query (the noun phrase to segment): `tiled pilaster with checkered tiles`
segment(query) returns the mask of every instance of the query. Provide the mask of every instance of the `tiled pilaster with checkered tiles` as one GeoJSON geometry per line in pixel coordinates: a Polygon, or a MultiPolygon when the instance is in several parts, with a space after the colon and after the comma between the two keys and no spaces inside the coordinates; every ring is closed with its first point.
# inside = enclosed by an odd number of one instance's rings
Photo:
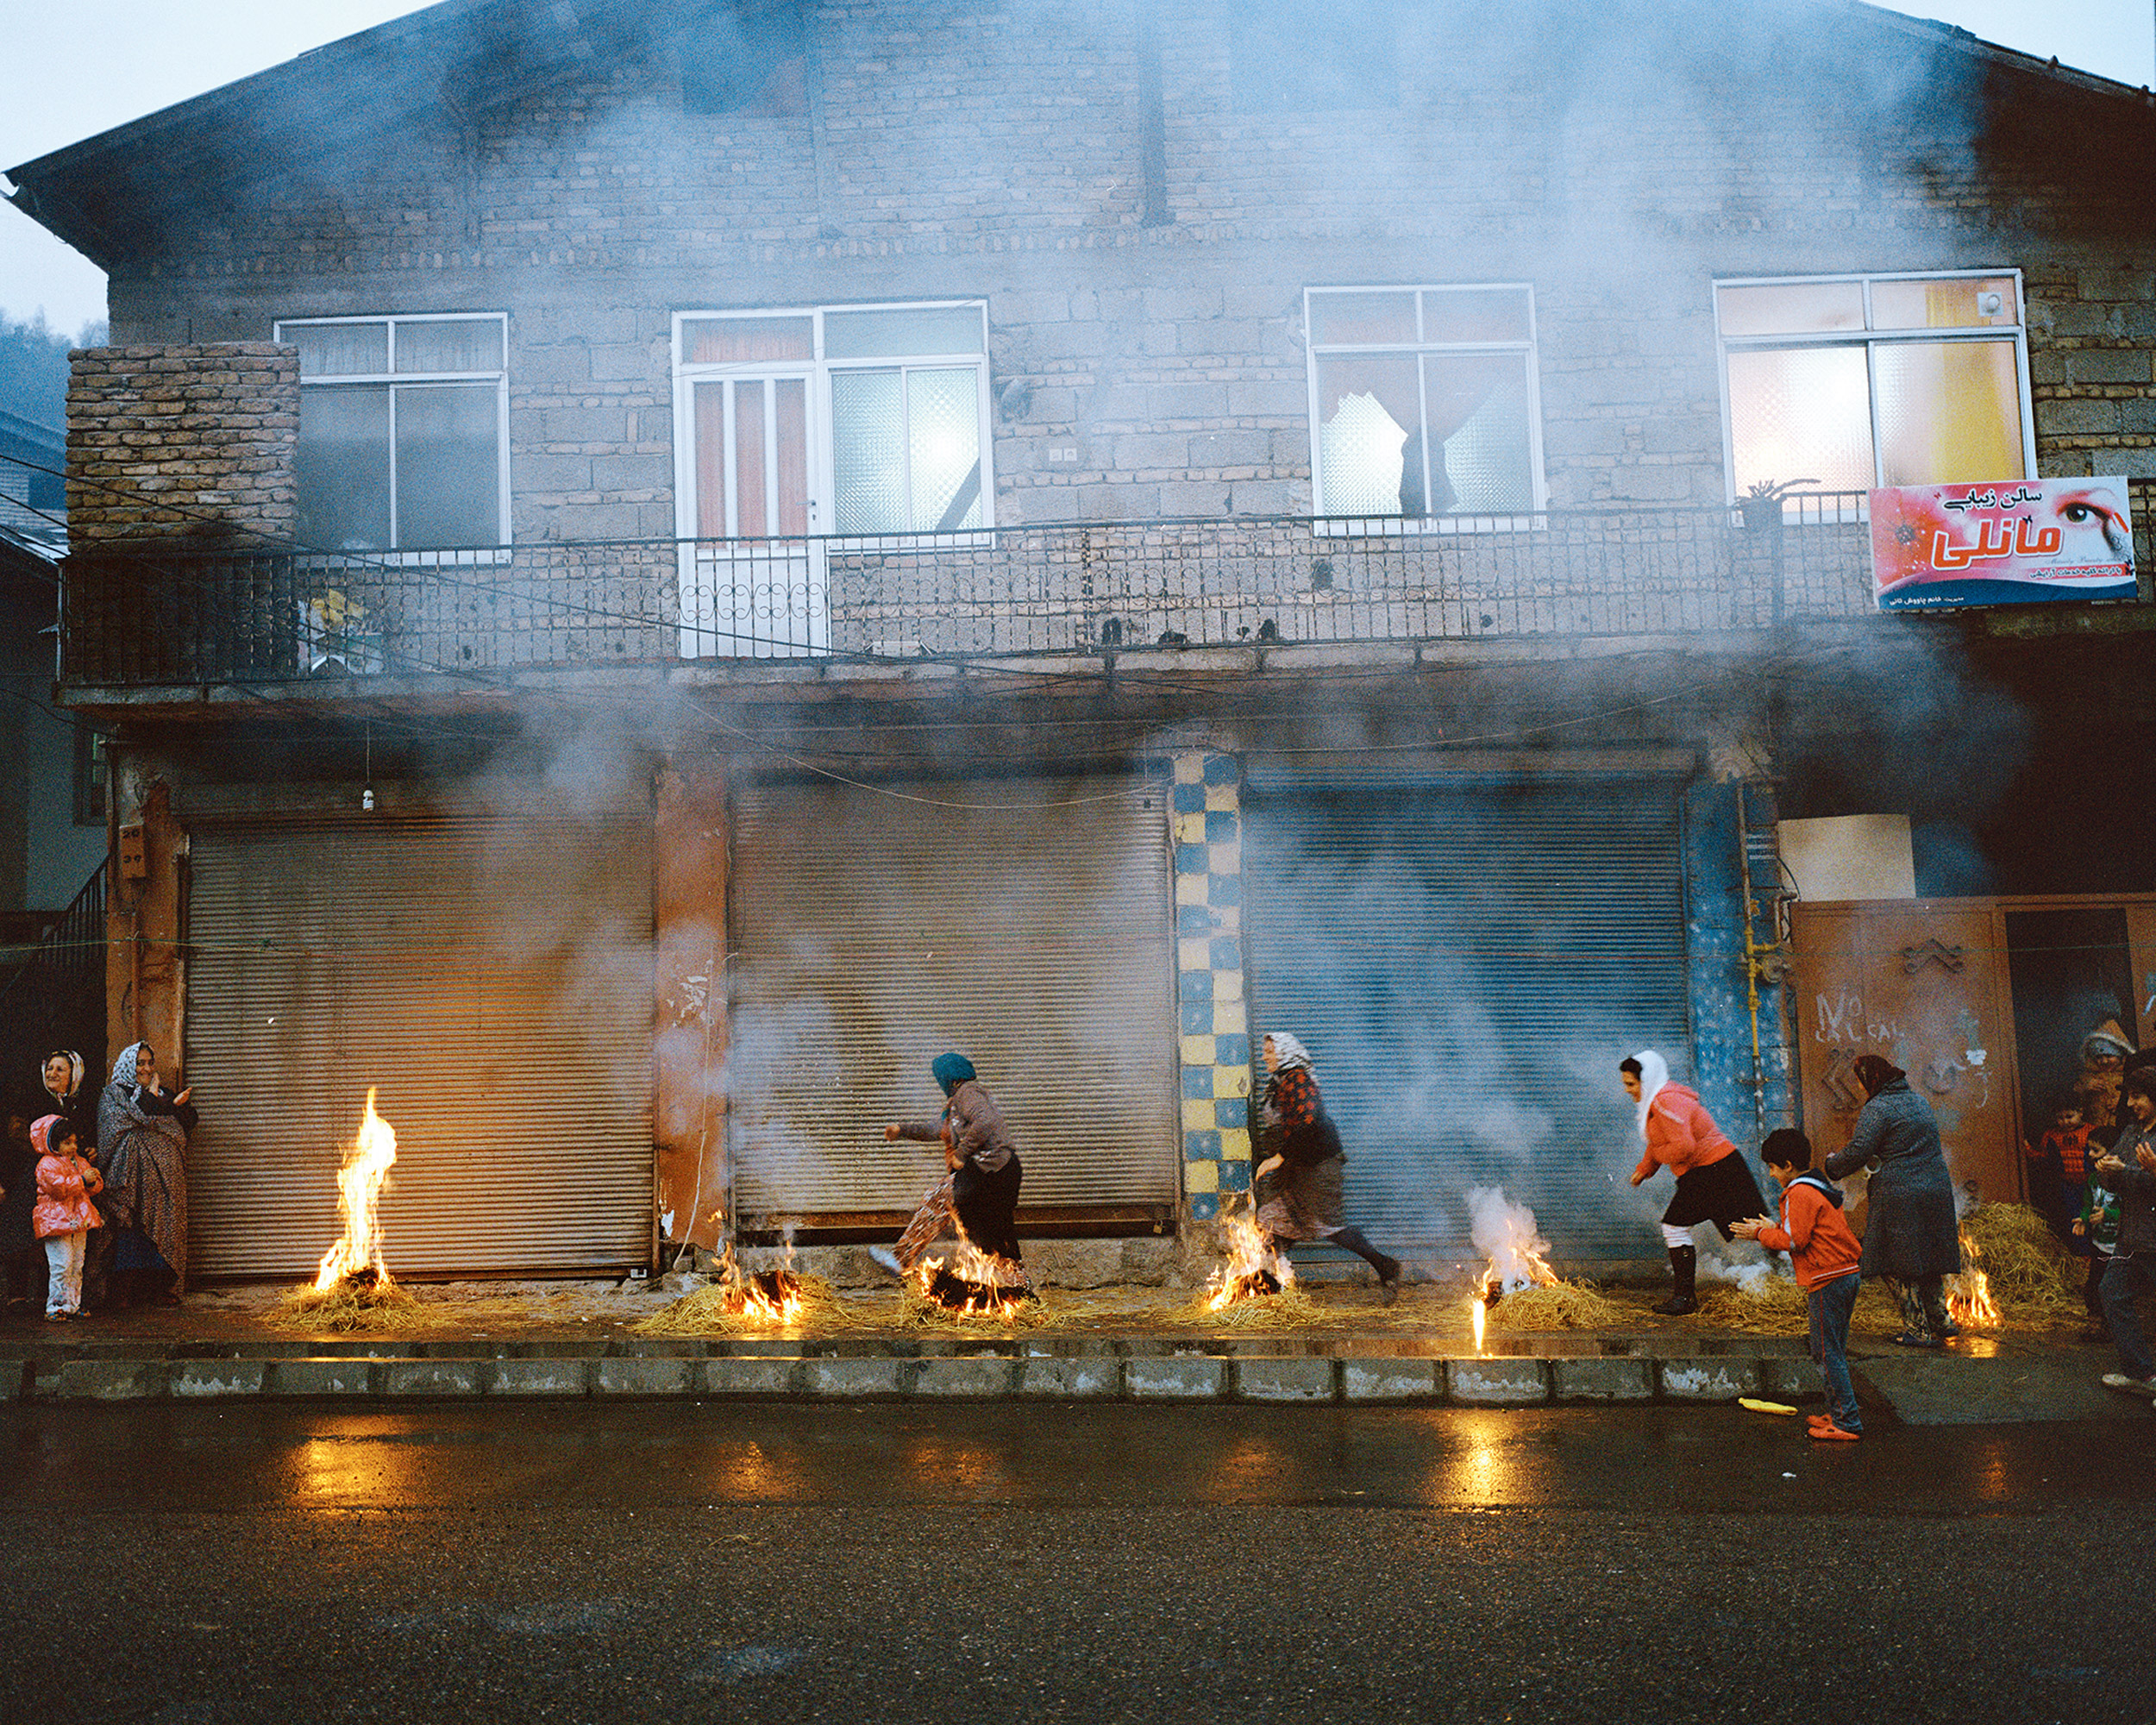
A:
{"type": "Polygon", "coordinates": [[[1177,943],[1183,1192],[1188,1217],[1203,1221],[1218,1217],[1224,1198],[1250,1192],[1251,1158],[1250,1101],[1251,1050],[1244,982],[1241,876],[1240,764],[1234,756],[1194,750],[1174,756],[1171,810],[1177,943]]]}

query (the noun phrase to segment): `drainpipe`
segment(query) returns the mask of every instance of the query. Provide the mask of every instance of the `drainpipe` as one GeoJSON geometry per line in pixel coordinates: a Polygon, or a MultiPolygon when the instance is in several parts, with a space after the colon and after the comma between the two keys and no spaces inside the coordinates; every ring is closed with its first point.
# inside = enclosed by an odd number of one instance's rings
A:
{"type": "Polygon", "coordinates": [[[1790,957],[1785,944],[1776,941],[1762,943],[1756,938],[1756,919],[1759,911],[1752,875],[1749,840],[1749,783],[1740,780],[1737,784],[1737,820],[1744,925],[1744,947],[1755,1099],[1755,1120],[1761,1136],[1767,1131],[1764,1102],[1765,1082],[1760,1029],[1761,982],[1781,982],[1787,977],[1790,957]]]}

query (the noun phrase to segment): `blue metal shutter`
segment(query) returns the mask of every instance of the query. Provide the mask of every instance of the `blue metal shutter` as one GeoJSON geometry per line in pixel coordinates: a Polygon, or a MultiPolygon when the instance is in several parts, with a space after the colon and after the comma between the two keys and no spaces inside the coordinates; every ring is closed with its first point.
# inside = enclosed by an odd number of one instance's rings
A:
{"type": "Polygon", "coordinates": [[[1673,778],[1630,776],[1245,787],[1244,893],[1253,1034],[1286,1029],[1307,1043],[1345,1145],[1348,1220],[1423,1257],[1471,1258],[1464,1192],[1493,1182],[1530,1208],[1561,1257],[1574,1263],[1656,1256],[1660,1246],[1649,1225],[1664,1201],[1626,1186],[1639,1151],[1616,1063],[1643,1045],[1660,1049],[1680,1077],[1689,1067],[1678,783],[1673,778]]]}

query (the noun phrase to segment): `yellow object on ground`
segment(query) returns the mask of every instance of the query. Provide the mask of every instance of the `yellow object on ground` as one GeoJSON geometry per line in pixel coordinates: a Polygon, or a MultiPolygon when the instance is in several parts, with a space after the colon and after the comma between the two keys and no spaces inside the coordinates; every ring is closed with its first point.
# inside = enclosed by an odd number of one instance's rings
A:
{"type": "Polygon", "coordinates": [[[1738,1405],[1750,1411],[1781,1416],[1794,1416],[1798,1411],[1794,1406],[1752,1397],[1739,1397],[1738,1405]]]}

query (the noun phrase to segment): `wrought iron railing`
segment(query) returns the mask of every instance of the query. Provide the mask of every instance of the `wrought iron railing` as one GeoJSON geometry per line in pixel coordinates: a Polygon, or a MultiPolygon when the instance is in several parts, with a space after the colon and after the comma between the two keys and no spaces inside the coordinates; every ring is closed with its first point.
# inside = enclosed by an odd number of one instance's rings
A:
{"type": "Polygon", "coordinates": [[[84,1055],[87,1082],[95,1088],[102,1078],[106,1016],[106,866],[102,861],[72,902],[47,930],[42,940],[14,964],[0,988],[0,1065],[12,1085],[27,1082],[38,1060],[55,1048],[70,1048],[84,1055]]]}
{"type": "MultiPolygon", "coordinates": [[[[1009,526],[966,533],[739,541],[536,543],[492,551],[399,555],[85,548],[69,559],[64,593],[63,679],[74,685],[275,682],[303,678],[439,674],[483,678],[512,667],[624,665],[699,657],[831,656],[852,658],[1100,654],[1144,647],[1650,635],[1758,630],[1784,621],[1858,617],[1872,612],[1869,530],[1860,492],[1694,508],[1608,507],[1413,523],[1379,518],[1238,518],[1009,526]]],[[[2156,487],[2135,485],[2136,518],[2147,521],[2156,487]]],[[[2143,568],[2154,561],[2146,525],[2137,531],[2143,568]]]]}

